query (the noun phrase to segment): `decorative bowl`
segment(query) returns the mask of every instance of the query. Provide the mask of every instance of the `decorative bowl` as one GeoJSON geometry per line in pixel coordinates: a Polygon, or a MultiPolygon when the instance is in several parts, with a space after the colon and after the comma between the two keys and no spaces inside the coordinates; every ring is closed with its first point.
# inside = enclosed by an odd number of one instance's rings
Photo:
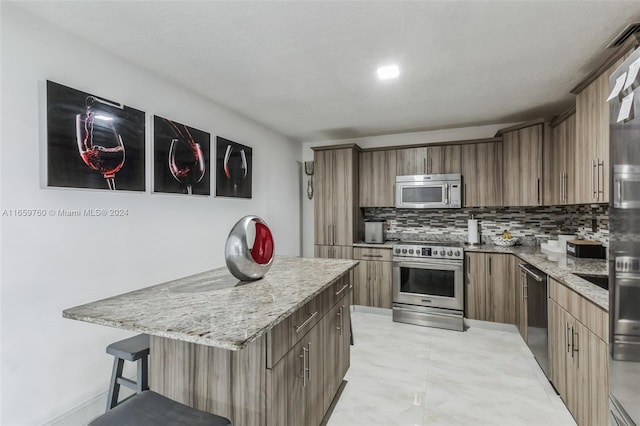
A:
{"type": "Polygon", "coordinates": [[[517,243],[518,239],[519,238],[514,237],[510,239],[505,239],[501,237],[497,237],[493,239],[494,244],[498,246],[506,247],[515,245],[517,243]]]}
{"type": "Polygon", "coordinates": [[[274,244],[272,234],[268,226],[263,219],[253,215],[248,215],[239,220],[234,226],[230,232],[225,245],[225,260],[228,268],[232,275],[242,281],[253,281],[262,278],[270,268],[272,266],[274,254],[274,244]],[[253,242],[250,244],[250,236],[247,234],[253,234],[253,242]]]}

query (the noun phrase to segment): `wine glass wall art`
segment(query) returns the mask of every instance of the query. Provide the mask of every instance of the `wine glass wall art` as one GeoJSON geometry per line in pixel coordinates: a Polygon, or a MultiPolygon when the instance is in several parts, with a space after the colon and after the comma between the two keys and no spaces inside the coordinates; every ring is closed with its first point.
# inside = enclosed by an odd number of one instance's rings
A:
{"type": "Polygon", "coordinates": [[[114,190],[145,191],[145,113],[100,96],[73,89],[47,80],[47,185],[54,187],[69,187],[114,190]]]}
{"type": "Polygon", "coordinates": [[[209,171],[210,165],[210,134],[163,117],[154,116],[154,192],[205,195],[210,195],[210,175],[209,171]]]}
{"type": "Polygon", "coordinates": [[[247,198],[252,198],[252,148],[217,136],[216,151],[216,196],[247,198]]]}

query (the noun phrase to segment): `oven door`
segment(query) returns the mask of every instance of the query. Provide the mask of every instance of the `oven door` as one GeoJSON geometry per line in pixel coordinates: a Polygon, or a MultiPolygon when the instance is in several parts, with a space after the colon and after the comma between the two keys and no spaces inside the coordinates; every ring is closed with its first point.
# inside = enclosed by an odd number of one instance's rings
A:
{"type": "Polygon", "coordinates": [[[632,336],[639,340],[640,336],[640,300],[640,275],[633,273],[616,273],[615,279],[614,322],[614,335],[621,335],[632,336]]]}
{"type": "Polygon", "coordinates": [[[394,303],[433,307],[458,310],[463,310],[464,305],[463,286],[463,264],[459,262],[454,262],[443,260],[413,261],[396,260],[393,263],[393,299],[394,303]]]}
{"type": "Polygon", "coordinates": [[[396,208],[445,208],[449,207],[449,183],[445,182],[427,182],[418,181],[414,182],[396,182],[396,208]]]}

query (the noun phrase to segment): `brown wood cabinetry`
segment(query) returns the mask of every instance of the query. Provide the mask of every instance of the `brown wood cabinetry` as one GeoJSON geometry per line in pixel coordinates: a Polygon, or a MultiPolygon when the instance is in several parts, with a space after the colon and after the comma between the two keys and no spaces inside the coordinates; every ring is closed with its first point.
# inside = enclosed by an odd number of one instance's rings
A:
{"type": "Polygon", "coordinates": [[[316,148],[314,153],[316,190],[314,198],[315,226],[315,243],[322,245],[350,246],[357,240],[357,225],[360,212],[355,203],[358,198],[358,147],[348,146],[344,148],[324,149],[316,148]]]}
{"type": "Polygon", "coordinates": [[[359,181],[359,207],[393,207],[395,203],[396,155],[396,150],[386,150],[384,151],[368,151],[359,153],[359,168],[360,172],[359,181]]]}
{"type": "Polygon", "coordinates": [[[462,145],[461,150],[461,158],[464,190],[463,201],[465,207],[481,207],[502,206],[502,181],[503,177],[502,160],[503,155],[502,148],[502,142],[492,142],[488,143],[482,143],[462,145]]]}
{"type": "Polygon", "coordinates": [[[576,121],[575,112],[556,122],[551,122],[551,136],[544,140],[543,159],[543,174],[544,178],[543,195],[543,200],[545,205],[557,205],[570,204],[574,203],[575,181],[575,173],[574,169],[576,150],[576,137],[575,133],[576,127],[576,121]]]}
{"type": "Polygon", "coordinates": [[[318,258],[346,259],[353,259],[353,246],[341,246],[319,245],[315,245],[314,250],[314,256],[318,258]]]}
{"type": "Polygon", "coordinates": [[[392,257],[391,248],[360,248],[356,247],[354,250],[354,258],[361,261],[355,269],[355,278],[353,304],[358,305],[388,308],[392,308],[392,257]]]}
{"type": "Polygon", "coordinates": [[[460,145],[439,145],[435,146],[401,149],[397,151],[397,175],[441,174],[450,173],[461,173],[462,169],[461,164],[461,149],[460,145]]]}
{"type": "Polygon", "coordinates": [[[466,318],[515,324],[515,284],[513,280],[513,273],[515,260],[514,256],[507,254],[483,253],[465,253],[466,279],[466,318]]]}
{"type": "Polygon", "coordinates": [[[545,125],[537,124],[516,130],[503,132],[503,204],[509,206],[533,206],[542,204],[542,151],[545,129],[545,125]]]}
{"type": "Polygon", "coordinates": [[[608,334],[605,330],[608,317],[607,312],[553,279],[549,279],[549,307],[550,379],[579,425],[605,425],[608,420],[608,345],[603,338],[608,334]]]}
{"type": "Polygon", "coordinates": [[[609,107],[606,101],[610,91],[609,84],[609,79],[613,71],[630,55],[626,54],[607,69],[584,89],[577,94],[576,103],[576,142],[577,146],[575,160],[575,203],[603,203],[609,201],[609,171],[611,167],[609,159],[609,107]]]}

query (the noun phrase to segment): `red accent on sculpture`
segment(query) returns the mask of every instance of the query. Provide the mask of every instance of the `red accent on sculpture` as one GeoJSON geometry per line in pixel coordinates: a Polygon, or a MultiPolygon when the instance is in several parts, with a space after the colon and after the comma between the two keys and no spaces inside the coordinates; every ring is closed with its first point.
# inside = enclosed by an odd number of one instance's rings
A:
{"type": "Polygon", "coordinates": [[[253,246],[251,250],[251,255],[255,262],[261,265],[268,264],[274,256],[274,247],[273,238],[270,229],[265,224],[258,222],[254,219],[255,227],[255,238],[253,246]]]}

